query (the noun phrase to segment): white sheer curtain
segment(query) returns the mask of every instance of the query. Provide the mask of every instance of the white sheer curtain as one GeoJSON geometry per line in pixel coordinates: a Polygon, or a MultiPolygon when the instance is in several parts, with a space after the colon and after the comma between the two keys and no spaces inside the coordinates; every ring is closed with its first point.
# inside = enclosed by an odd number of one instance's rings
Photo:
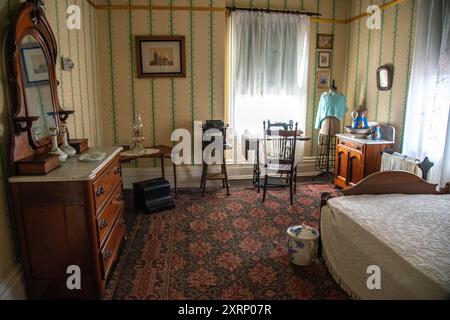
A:
{"type": "Polygon", "coordinates": [[[229,66],[230,80],[229,86],[230,96],[230,121],[238,138],[246,130],[252,133],[262,133],[263,120],[286,122],[292,120],[299,123],[299,129],[305,131],[306,123],[307,83],[309,42],[309,18],[301,15],[259,12],[235,11],[231,16],[229,46],[230,62],[229,66]]]}
{"type": "Polygon", "coordinates": [[[430,173],[429,181],[443,185],[450,181],[450,0],[420,0],[416,31],[416,37],[406,118],[403,152],[409,156],[422,159],[427,155],[435,164],[430,173]]]}

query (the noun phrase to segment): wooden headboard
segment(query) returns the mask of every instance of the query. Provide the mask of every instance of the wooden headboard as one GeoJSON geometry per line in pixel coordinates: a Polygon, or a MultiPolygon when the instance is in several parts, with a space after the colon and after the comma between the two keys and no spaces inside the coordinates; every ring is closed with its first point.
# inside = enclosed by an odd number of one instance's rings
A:
{"type": "MultiPolygon", "coordinates": [[[[367,177],[354,186],[343,191],[344,196],[361,195],[371,195],[394,194],[407,194],[411,195],[418,194],[432,194],[437,195],[450,193],[450,183],[446,184],[445,188],[438,190],[438,184],[432,184],[411,173],[403,171],[385,171],[375,173],[367,177]]],[[[323,193],[321,196],[321,207],[325,206],[327,201],[332,197],[329,193],[323,193]]]]}
{"type": "Polygon", "coordinates": [[[387,171],[383,172],[378,172],[371,175],[366,178],[353,187],[350,188],[343,191],[344,196],[367,194],[443,194],[449,193],[450,183],[447,184],[445,188],[438,190],[438,185],[432,184],[417,176],[411,173],[402,171],[387,171]]]}

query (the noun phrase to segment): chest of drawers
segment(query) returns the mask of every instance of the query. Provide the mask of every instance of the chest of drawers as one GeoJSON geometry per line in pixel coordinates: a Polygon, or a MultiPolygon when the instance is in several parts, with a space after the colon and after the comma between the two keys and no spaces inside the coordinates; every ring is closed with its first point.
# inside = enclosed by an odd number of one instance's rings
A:
{"type": "Polygon", "coordinates": [[[120,148],[113,147],[105,148],[100,147],[96,149],[108,154],[102,162],[90,163],[82,163],[72,158],[60,168],[44,176],[30,176],[14,177],[10,179],[19,242],[21,251],[28,299],[101,299],[104,294],[106,282],[111,273],[112,267],[119,254],[120,247],[125,234],[125,226],[122,178],[119,157],[120,148]]]}

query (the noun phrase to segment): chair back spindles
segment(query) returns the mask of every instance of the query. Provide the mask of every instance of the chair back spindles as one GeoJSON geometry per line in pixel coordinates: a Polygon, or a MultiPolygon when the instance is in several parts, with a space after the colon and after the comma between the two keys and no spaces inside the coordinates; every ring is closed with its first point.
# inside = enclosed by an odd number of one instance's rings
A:
{"type": "Polygon", "coordinates": [[[271,124],[269,120],[266,127],[266,123],[264,120],[264,145],[263,149],[264,155],[264,162],[265,176],[263,202],[265,201],[270,170],[282,176],[285,174],[289,182],[291,193],[291,205],[293,202],[293,193],[296,191],[293,189],[294,179],[297,175],[296,152],[296,145],[298,134],[298,123],[295,123],[295,128],[292,120],[289,124],[283,124],[281,123],[271,124]]]}

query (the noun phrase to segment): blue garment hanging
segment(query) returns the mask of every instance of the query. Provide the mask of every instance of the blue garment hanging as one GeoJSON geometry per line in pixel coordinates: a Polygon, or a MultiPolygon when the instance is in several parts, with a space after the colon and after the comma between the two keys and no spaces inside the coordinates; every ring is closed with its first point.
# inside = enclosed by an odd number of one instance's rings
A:
{"type": "Polygon", "coordinates": [[[342,121],[344,119],[345,115],[348,110],[346,102],[346,98],[343,94],[331,91],[329,92],[324,92],[321,96],[318,109],[316,120],[315,128],[320,129],[322,125],[322,121],[327,117],[332,116],[337,118],[342,121]]]}

